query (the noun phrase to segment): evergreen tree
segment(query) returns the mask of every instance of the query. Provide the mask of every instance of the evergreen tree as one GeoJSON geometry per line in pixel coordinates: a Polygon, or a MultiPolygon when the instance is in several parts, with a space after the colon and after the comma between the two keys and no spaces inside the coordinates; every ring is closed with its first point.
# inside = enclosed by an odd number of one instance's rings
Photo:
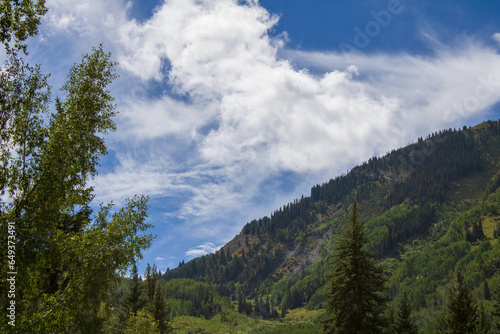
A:
{"type": "Polygon", "coordinates": [[[157,271],[156,265],[154,263],[152,267],[151,267],[149,263],[148,263],[145,270],[145,278],[146,290],[146,294],[150,302],[153,302],[158,279],[160,276],[157,271]]]}
{"type": "Polygon", "coordinates": [[[395,318],[394,325],[394,333],[403,334],[418,334],[419,330],[417,326],[413,317],[411,308],[409,303],[408,296],[406,291],[404,291],[401,302],[401,305],[395,318]]]}
{"type": "Polygon", "coordinates": [[[462,334],[475,333],[478,328],[478,311],[475,300],[465,282],[460,266],[457,266],[455,277],[455,280],[450,288],[449,295],[445,311],[442,316],[442,320],[445,326],[439,330],[439,333],[446,334],[453,334],[458,333],[462,334]]]}
{"type": "Polygon", "coordinates": [[[353,202],[348,224],[341,234],[335,245],[334,252],[333,268],[329,275],[330,285],[327,295],[327,311],[331,317],[325,322],[324,333],[382,333],[385,323],[382,310],[387,300],[381,294],[384,290],[386,280],[381,269],[376,266],[373,254],[362,249],[368,243],[368,239],[364,234],[364,225],[358,221],[357,201],[353,202]]]}
{"type": "Polygon", "coordinates": [[[243,296],[241,288],[241,286],[238,286],[238,293],[237,291],[238,297],[238,313],[243,313],[244,311],[243,296]]]}
{"type": "Polygon", "coordinates": [[[137,268],[136,264],[134,263],[132,268],[129,286],[129,291],[125,294],[126,301],[125,299],[126,310],[133,315],[137,317],[137,313],[146,303],[143,297],[142,289],[141,285],[141,281],[139,280],[137,268]]]}
{"type": "Polygon", "coordinates": [[[173,331],[171,326],[170,315],[170,311],[169,306],[165,303],[163,292],[159,283],[158,282],[155,290],[154,301],[153,316],[158,325],[158,330],[160,334],[170,333],[173,331]]]}

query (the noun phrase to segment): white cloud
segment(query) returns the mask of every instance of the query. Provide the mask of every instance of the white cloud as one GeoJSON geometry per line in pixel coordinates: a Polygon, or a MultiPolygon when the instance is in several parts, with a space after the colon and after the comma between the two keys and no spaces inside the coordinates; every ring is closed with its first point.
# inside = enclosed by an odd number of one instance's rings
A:
{"type": "Polygon", "coordinates": [[[492,35],[493,40],[495,40],[500,46],[500,33],[496,33],[492,35]]]}
{"type": "Polygon", "coordinates": [[[121,0],[111,1],[81,0],[48,0],[46,4],[49,9],[48,13],[44,17],[44,25],[42,34],[51,35],[59,34],[63,33],[73,35],[77,35],[82,40],[87,40],[93,37],[101,38],[114,32],[115,26],[123,24],[126,20],[126,15],[130,5],[121,0]]]}
{"type": "Polygon", "coordinates": [[[451,49],[437,49],[435,57],[428,58],[403,54],[399,55],[374,55],[352,54],[348,55],[333,53],[305,52],[291,50],[286,54],[302,66],[308,66],[327,71],[337,67],[345,67],[354,63],[363,77],[361,81],[365,89],[375,96],[391,96],[402,102],[398,114],[403,119],[403,129],[408,127],[409,134],[428,132],[433,129],[464,124],[470,119],[481,115],[500,100],[500,57],[494,50],[469,42],[451,49]]]}
{"type": "MultiPolygon", "coordinates": [[[[77,34],[81,39],[94,41],[99,33],[118,58],[123,73],[116,96],[120,105],[119,132],[112,136],[112,150],[118,152],[115,165],[94,180],[99,199],[117,199],[140,193],[158,197],[179,196],[185,199],[175,214],[196,227],[188,232],[192,236],[230,238],[236,229],[227,226],[240,226],[247,219],[256,218],[294,198],[274,185],[281,174],[289,172],[297,175],[294,195],[306,192],[313,183],[325,181],[376,154],[381,154],[440,128],[463,125],[468,119],[482,114],[500,100],[500,58],[495,51],[470,42],[437,50],[435,56],[426,58],[402,54],[352,55],[349,59],[338,53],[287,50],[282,39],[269,37],[268,31],[279,21],[253,0],[244,5],[235,0],[170,0],[159,6],[152,18],[142,23],[127,18],[127,8],[121,0],[80,2],[79,7],[60,2],[49,20],[51,33],[77,34]],[[173,91],[147,98],[136,92],[159,87],[173,91]]],[[[191,255],[210,251],[208,246],[189,250],[191,255]]]]}
{"type": "Polygon", "coordinates": [[[205,255],[210,253],[214,253],[215,252],[221,248],[221,246],[216,246],[212,243],[209,242],[195,247],[188,250],[185,254],[188,257],[193,258],[205,255]]]}
{"type": "Polygon", "coordinates": [[[167,96],[156,99],[149,100],[139,99],[131,99],[122,103],[120,123],[120,132],[118,135],[121,140],[128,138],[133,138],[140,141],[147,140],[168,136],[172,136],[189,140],[196,140],[198,130],[211,121],[215,115],[209,108],[202,107],[175,100],[167,96]],[[204,112],[200,112],[201,108],[204,112]]]}

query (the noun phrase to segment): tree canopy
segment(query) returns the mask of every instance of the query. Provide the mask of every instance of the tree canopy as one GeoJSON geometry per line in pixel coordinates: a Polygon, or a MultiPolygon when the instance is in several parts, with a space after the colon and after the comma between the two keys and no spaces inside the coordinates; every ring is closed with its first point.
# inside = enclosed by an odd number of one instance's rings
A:
{"type": "Polygon", "coordinates": [[[12,273],[10,283],[3,279],[0,284],[1,292],[0,305],[4,314],[8,307],[14,307],[12,319],[3,315],[0,325],[0,332],[98,332],[98,311],[119,273],[124,273],[135,260],[141,257],[141,251],[149,247],[154,236],[145,232],[152,226],[146,222],[148,203],[147,197],[133,197],[121,208],[115,209],[113,204],[102,204],[97,212],[93,212],[94,189],[88,183],[96,175],[100,158],[107,153],[104,135],[116,128],[113,118],[117,113],[113,98],[107,87],[117,76],[115,72],[116,64],[102,46],[98,46],[71,67],[62,90],[65,94],[64,99],[55,98],[55,104],[51,108],[51,96],[46,74],[42,74],[39,66],[29,66],[16,50],[27,48],[19,43],[36,34],[41,17],[45,12],[44,1],[2,1],[0,5],[0,38],[6,49],[8,58],[0,72],[0,203],[1,253],[10,255],[0,257],[0,267],[3,273],[12,273]]]}

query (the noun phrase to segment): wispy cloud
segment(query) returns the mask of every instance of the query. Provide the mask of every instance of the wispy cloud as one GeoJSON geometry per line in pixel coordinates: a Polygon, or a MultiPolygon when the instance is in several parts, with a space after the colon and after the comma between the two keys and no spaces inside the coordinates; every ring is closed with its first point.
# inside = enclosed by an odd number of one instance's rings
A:
{"type": "MultiPolygon", "coordinates": [[[[84,44],[96,43],[96,32],[105,32],[101,37],[120,61],[121,80],[114,88],[121,113],[118,117],[119,132],[110,137],[111,150],[115,153],[112,166],[104,170],[95,180],[97,198],[103,200],[129,197],[136,193],[162,198],[181,198],[168,214],[184,220],[185,224],[176,232],[193,237],[225,241],[239,231],[246,220],[266,214],[301,193],[305,193],[314,182],[322,182],[373,156],[406,144],[417,137],[444,127],[459,126],[471,119],[485,114],[491,106],[500,101],[500,58],[497,51],[469,41],[440,49],[440,43],[433,43],[436,51],[433,57],[420,57],[403,54],[353,55],[347,59],[342,53],[289,50],[281,37],[270,37],[269,32],[278,22],[278,17],[270,14],[255,1],[217,0],[171,0],[160,5],[150,19],[140,23],[128,17],[126,4],[121,0],[103,1],[79,1],[79,6],[59,2],[54,6],[45,35],[72,34],[84,40],[84,44]],[[283,190],[279,182],[286,175],[291,178],[295,188],[283,190]]],[[[213,244],[203,244],[186,252],[187,256],[202,255],[218,248],[213,244]]]]}
{"type": "Polygon", "coordinates": [[[499,47],[500,45],[500,33],[495,33],[495,35],[494,33],[492,37],[493,39],[494,40],[498,43],[499,47]]]}
{"type": "Polygon", "coordinates": [[[205,255],[211,253],[215,252],[221,248],[221,246],[216,246],[212,243],[206,243],[190,249],[184,254],[189,258],[193,258],[205,255]]]}

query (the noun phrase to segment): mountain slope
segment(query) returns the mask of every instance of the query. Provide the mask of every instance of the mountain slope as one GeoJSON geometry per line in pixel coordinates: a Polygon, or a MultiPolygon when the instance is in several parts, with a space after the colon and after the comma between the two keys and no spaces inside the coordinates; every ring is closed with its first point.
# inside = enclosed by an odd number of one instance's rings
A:
{"type": "MultiPolygon", "coordinates": [[[[391,279],[389,294],[398,298],[402,286],[409,288],[411,301],[416,308],[427,308],[427,295],[434,294],[449,279],[455,263],[469,256],[469,263],[478,263],[473,258],[482,254],[487,258],[499,254],[495,231],[499,229],[500,175],[500,122],[489,121],[472,128],[457,130],[443,130],[404,148],[394,150],[381,158],[374,158],[350,171],[323,184],[312,187],[310,196],[300,198],[278,209],[269,217],[264,217],[246,224],[241,233],[216,253],[198,258],[164,274],[164,279],[189,278],[213,284],[220,295],[238,298],[240,294],[250,298],[268,296],[266,300],[285,309],[300,307],[321,308],[324,300],[325,275],[328,271],[333,240],[347,220],[349,207],[354,199],[358,201],[360,217],[371,237],[368,248],[375,253],[391,279]],[[433,262],[434,268],[443,268],[439,274],[423,273],[423,265],[413,270],[410,261],[431,263],[430,259],[441,259],[450,252],[456,255],[449,264],[433,262]],[[417,282],[419,277],[423,277],[426,283],[417,282]]],[[[476,286],[493,277],[500,267],[499,261],[492,260],[486,265],[477,267],[472,284],[476,286]]]]}

